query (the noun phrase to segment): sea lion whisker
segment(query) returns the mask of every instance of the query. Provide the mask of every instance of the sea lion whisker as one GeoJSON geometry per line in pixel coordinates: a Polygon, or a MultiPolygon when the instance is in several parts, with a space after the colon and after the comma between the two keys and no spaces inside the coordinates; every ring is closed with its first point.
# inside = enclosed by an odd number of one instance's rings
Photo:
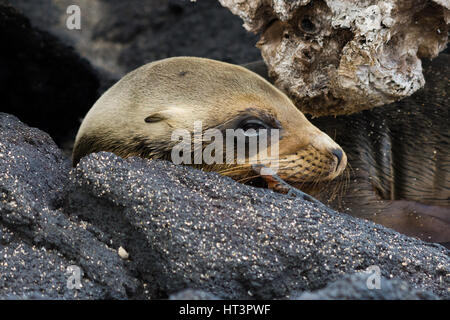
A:
{"type": "Polygon", "coordinates": [[[254,176],[245,177],[235,181],[238,181],[236,182],[244,183],[250,180],[260,177],[260,175],[252,175],[254,176]]]}

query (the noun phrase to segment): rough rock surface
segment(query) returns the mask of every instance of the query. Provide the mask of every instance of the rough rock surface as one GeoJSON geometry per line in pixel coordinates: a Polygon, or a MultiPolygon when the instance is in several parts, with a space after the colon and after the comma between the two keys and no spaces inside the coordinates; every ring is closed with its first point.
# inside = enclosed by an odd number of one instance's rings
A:
{"type": "Polygon", "coordinates": [[[241,17],[247,30],[262,34],[258,46],[273,78],[277,86],[286,92],[296,103],[299,109],[315,116],[347,114],[393,102],[410,95],[424,85],[420,58],[435,58],[446,46],[448,38],[448,25],[450,21],[450,5],[448,1],[395,0],[377,1],[355,1],[331,0],[321,1],[299,0],[290,1],[284,0],[267,1],[263,0],[219,0],[222,4],[241,17]]]}
{"type": "Polygon", "coordinates": [[[198,290],[187,289],[180,292],[173,294],[168,298],[171,300],[219,300],[219,298],[204,291],[198,290]]]}
{"type": "Polygon", "coordinates": [[[70,48],[58,41],[54,36],[31,27],[30,23],[27,18],[10,6],[7,1],[0,1],[0,40],[3,45],[0,51],[0,95],[2,99],[0,105],[0,112],[6,112],[15,115],[28,124],[39,128],[49,133],[59,145],[80,126],[79,118],[83,117],[98,97],[99,81],[95,72],[90,66],[88,62],[81,58],[70,48]]]}
{"type": "Polygon", "coordinates": [[[438,298],[435,295],[412,288],[407,282],[395,279],[388,279],[381,277],[378,288],[374,287],[368,288],[367,281],[372,281],[369,278],[370,273],[359,273],[345,276],[341,279],[328,285],[324,288],[313,292],[305,292],[291,298],[294,300],[396,300],[400,299],[409,300],[424,300],[422,299],[433,300],[438,298]]]}
{"type": "MultiPolygon", "coordinates": [[[[432,300],[439,299],[434,294],[413,288],[407,282],[396,279],[387,279],[384,277],[380,277],[378,284],[370,277],[374,274],[370,272],[359,272],[349,275],[345,275],[340,279],[327,285],[326,287],[313,292],[307,291],[298,294],[294,293],[290,298],[292,300],[432,300]],[[371,286],[369,290],[368,282],[371,286]]],[[[170,300],[217,300],[217,297],[207,292],[199,290],[187,289],[170,296],[170,300]]]]}
{"type": "Polygon", "coordinates": [[[320,209],[315,205],[266,190],[243,185],[214,173],[207,173],[161,161],[152,161],[138,158],[122,159],[110,153],[97,153],[84,158],[71,173],[66,210],[110,233],[113,246],[122,245],[130,254],[130,258],[146,283],[151,297],[160,297],[162,293],[174,293],[186,288],[203,290],[221,298],[287,298],[292,292],[318,289],[346,274],[365,269],[372,265],[378,265],[384,277],[402,279],[419,288],[431,291],[442,297],[448,297],[450,262],[449,251],[442,246],[426,243],[407,237],[378,225],[330,210],[320,209]]]}
{"type": "Polygon", "coordinates": [[[12,298],[93,299],[126,298],[137,294],[137,281],[126,268],[127,263],[121,260],[114,249],[105,242],[100,241],[103,232],[86,222],[71,218],[60,211],[65,195],[64,189],[68,182],[70,163],[62,154],[48,135],[37,129],[28,127],[20,122],[13,116],[0,113],[0,298],[12,298]],[[82,282],[82,290],[69,289],[67,283],[69,276],[66,269],[72,265],[79,266],[84,276],[82,282]]]}
{"type": "MultiPolygon", "coordinates": [[[[178,293],[187,288],[205,291],[218,298],[287,298],[297,292],[319,289],[349,273],[364,270],[371,265],[379,265],[383,277],[404,279],[416,290],[433,292],[438,298],[449,298],[449,251],[442,247],[406,237],[381,226],[329,210],[319,209],[315,205],[265,190],[242,185],[228,178],[164,162],[133,158],[124,160],[109,153],[94,154],[85,158],[71,172],[68,162],[47,134],[26,126],[10,115],[0,114],[0,298],[12,299],[71,298],[89,299],[164,298],[176,293],[179,299],[203,295],[195,293],[178,293]],[[72,265],[80,267],[83,287],[77,291],[68,287],[69,274],[66,269],[72,265]],[[123,261],[116,252],[122,246],[129,254],[129,258],[123,261]]],[[[399,297],[411,297],[399,288],[399,297]]],[[[430,292],[420,297],[430,297],[430,292]]]]}

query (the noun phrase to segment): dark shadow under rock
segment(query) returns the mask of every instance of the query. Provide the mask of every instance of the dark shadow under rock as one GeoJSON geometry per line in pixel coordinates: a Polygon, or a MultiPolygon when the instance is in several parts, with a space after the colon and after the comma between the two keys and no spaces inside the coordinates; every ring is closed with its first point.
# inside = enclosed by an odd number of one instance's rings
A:
{"type": "Polygon", "coordinates": [[[220,5],[218,1],[175,1],[171,0],[165,5],[161,6],[145,19],[152,22],[151,28],[145,28],[131,46],[122,52],[119,59],[119,63],[133,69],[147,62],[173,56],[194,56],[205,57],[238,64],[258,60],[261,56],[259,51],[255,46],[257,37],[243,28],[240,20],[225,8],[220,5]],[[142,41],[142,39],[152,39],[152,41],[142,41]]]}
{"type": "Polygon", "coordinates": [[[61,43],[54,36],[31,27],[27,18],[3,1],[0,5],[0,39],[2,46],[0,52],[0,94],[2,98],[0,105],[0,112],[6,112],[15,115],[29,125],[37,127],[47,132],[60,144],[78,128],[81,120],[96,100],[99,83],[97,76],[87,61],[79,57],[74,50],[61,43]]]}
{"type": "Polygon", "coordinates": [[[241,19],[233,14],[226,8],[222,7],[218,1],[210,0],[200,0],[195,2],[184,0],[40,0],[33,1],[23,0],[15,0],[15,6],[21,10],[30,18],[34,25],[51,33],[67,43],[73,44],[79,54],[88,59],[97,68],[103,71],[102,82],[105,87],[135,68],[152,61],[175,56],[199,56],[238,64],[261,59],[260,51],[254,46],[258,37],[243,28],[241,19]],[[81,30],[69,30],[65,27],[66,9],[69,5],[78,5],[81,10],[82,20],[81,30]]]}
{"type": "Polygon", "coordinates": [[[379,266],[382,275],[387,278],[397,278],[407,281],[411,286],[430,291],[443,298],[449,298],[450,270],[449,251],[443,247],[407,237],[384,227],[331,210],[320,209],[313,204],[272,192],[243,185],[214,173],[207,173],[161,161],[152,161],[138,158],[122,159],[110,153],[99,153],[85,157],[71,173],[66,211],[91,223],[110,235],[113,246],[123,245],[130,254],[130,259],[147,285],[151,296],[162,298],[187,288],[204,290],[220,298],[230,299],[263,298],[287,298],[294,292],[320,289],[330,282],[373,265],[379,266]]]}

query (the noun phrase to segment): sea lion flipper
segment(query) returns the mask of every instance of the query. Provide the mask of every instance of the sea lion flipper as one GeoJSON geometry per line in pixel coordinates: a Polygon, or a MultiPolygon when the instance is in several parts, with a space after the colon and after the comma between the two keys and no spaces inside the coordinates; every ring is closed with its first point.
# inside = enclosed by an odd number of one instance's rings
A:
{"type": "MultiPolygon", "coordinates": [[[[315,204],[320,207],[325,207],[325,205],[321,202],[312,196],[304,192],[299,189],[292,186],[282,179],[277,174],[273,172],[270,174],[262,174],[261,169],[266,167],[260,165],[253,165],[253,170],[261,174],[261,177],[268,183],[268,188],[281,193],[287,194],[287,196],[292,196],[296,198],[300,198],[306,201],[311,202],[315,204]]],[[[266,172],[270,172],[270,170],[266,170],[266,172]]]]}

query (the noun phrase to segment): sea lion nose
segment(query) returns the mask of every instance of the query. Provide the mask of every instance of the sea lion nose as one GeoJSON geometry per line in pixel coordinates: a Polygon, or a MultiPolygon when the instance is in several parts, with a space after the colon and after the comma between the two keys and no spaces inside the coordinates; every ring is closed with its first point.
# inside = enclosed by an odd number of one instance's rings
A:
{"type": "Polygon", "coordinates": [[[337,168],[338,168],[341,162],[343,157],[343,153],[342,149],[337,149],[337,148],[332,150],[332,154],[336,157],[338,161],[336,167],[337,168]]]}

